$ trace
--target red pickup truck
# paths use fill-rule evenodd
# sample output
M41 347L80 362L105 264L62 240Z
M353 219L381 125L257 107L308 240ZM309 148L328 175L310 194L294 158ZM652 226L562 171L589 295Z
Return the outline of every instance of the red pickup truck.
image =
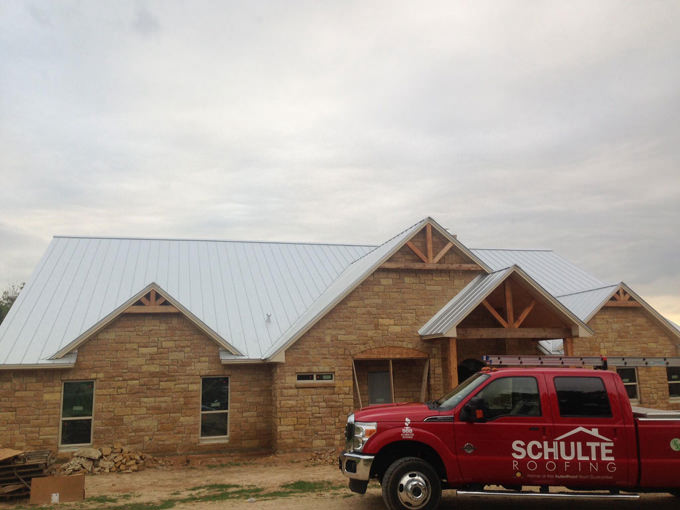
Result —
M383 498L388 509L426 510L438 507L442 489L457 489L459 493L500 493L483 490L488 485L502 486L508 494L527 494L522 488L536 485L544 496L557 495L548 487L559 486L578 491L569 495L587 494L592 490L607 491L604 495L626 497L618 492L668 492L680 497L680 413L631 407L624 385L616 373L604 370L561 368L521 368L491 369L487 368L468 379L448 394L436 401L369 406L349 416L345 432L346 448L339 458L340 469L349 479L350 490L364 494L370 478L381 482Z

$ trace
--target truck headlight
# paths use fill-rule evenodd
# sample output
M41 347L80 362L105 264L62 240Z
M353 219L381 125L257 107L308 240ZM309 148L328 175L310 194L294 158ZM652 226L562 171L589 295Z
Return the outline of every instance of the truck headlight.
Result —
M354 434L352 440L352 449L355 451L361 451L369 438L377 432L377 422L354 422Z

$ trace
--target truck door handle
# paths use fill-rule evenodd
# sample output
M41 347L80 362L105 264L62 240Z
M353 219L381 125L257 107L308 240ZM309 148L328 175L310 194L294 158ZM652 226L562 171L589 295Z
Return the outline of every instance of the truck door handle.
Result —
M528 429L531 431L539 431L539 427L535 426L533 426Z

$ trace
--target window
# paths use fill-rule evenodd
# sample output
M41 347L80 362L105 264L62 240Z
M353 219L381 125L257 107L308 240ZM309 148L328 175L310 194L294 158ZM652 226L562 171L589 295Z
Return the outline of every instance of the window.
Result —
M330 372L320 372L318 373L298 373L296 379L298 384L315 383L334 383L334 373Z
M671 398L680 398L680 367L666 367L668 380L669 392Z
M68 381L63 383L62 409L61 424L61 445L67 446L72 445L83 445L92 443L93 397L94 399L94 381Z
M225 439L228 435L229 384L229 377L203 377L202 382L201 411L201 438L213 439L218 438Z
M536 378L531 377L506 377L497 379L481 390L477 397L481 399L485 417L490 420L503 416L541 416L540 400Z
M621 377L629 399L635 401L639 399L638 387L637 372L635 368L617 368L616 370L618 375Z
M563 417L586 417L605 418L612 417L610 403L602 379L598 377L555 377L554 383L557 394L560 414Z

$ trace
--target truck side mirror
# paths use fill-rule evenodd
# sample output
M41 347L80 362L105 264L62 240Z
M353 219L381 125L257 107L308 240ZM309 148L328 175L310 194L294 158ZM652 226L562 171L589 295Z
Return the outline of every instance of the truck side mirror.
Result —
M475 397L465 404L462 409L459 416L460 421L472 423L477 422L482 422L486 421L483 408L483 403L481 399L477 397Z

